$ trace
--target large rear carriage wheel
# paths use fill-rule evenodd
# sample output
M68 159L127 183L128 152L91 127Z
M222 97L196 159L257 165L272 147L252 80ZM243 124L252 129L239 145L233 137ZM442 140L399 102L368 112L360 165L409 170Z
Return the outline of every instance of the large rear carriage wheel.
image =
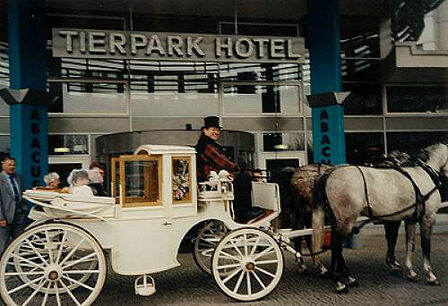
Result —
M0 268L0 291L3 301L8 305L91 305L98 296L103 286L106 275L106 260L100 244L87 232L73 225L58 223L49 223L34 227L26 231L14 240L6 249L1 259Z
M240 301L252 301L260 299L266 296L273 291L280 281L284 267L284 260L282 252L278 244L270 235L263 231L252 228L243 228L231 232L220 241L216 247L212 260L212 271L214 279L222 291L230 297Z

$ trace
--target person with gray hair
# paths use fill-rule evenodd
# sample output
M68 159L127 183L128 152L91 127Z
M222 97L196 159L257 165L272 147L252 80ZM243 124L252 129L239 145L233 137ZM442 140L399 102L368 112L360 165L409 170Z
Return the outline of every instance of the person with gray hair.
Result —
M45 175L43 179L47 187L50 187L56 189L59 187L60 180L60 176L56 172L52 172Z
M70 174L67 180L70 185L70 189L72 194L75 194L83 196L92 196L94 195L91 188L88 186L90 182L89 174L88 170L82 169L74 169Z

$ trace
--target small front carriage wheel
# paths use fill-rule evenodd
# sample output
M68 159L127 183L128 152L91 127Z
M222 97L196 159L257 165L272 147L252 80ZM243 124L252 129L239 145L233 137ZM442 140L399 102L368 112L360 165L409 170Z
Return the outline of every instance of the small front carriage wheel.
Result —
M0 291L2 299L8 305L91 305L100 293L106 277L106 260L101 246L89 233L75 226L61 223L47 223L29 229L12 241L3 254L0 265Z
M252 228L243 228L231 232L220 241L216 247L212 260L212 271L215 281L223 292L230 297L240 301L252 301L260 299L272 292L278 284L282 276L284 265L284 260L282 252L278 244L270 235L263 231Z
M206 223L204 227L199 230L197 236L194 240L193 247L193 257L196 264L201 270L207 274L211 275L211 262L213 253L216 246L221 239L225 236L228 231L227 226L221 221L213 220Z

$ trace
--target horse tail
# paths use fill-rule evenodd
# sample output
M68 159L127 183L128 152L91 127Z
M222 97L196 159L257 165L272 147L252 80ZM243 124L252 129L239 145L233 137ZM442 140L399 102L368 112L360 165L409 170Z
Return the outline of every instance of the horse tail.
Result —
M317 252L321 251L323 242L324 229L325 217L325 213L324 208L328 206L328 200L325 187L329 176L332 171L327 171L319 178L315 184L313 192L312 209L313 207L312 216L312 225L313 233L312 231L313 252Z

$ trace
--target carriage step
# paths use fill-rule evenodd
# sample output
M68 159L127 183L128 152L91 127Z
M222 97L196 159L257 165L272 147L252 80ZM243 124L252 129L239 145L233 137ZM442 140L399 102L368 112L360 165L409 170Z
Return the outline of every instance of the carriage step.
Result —
M156 291L155 286L155 282L153 278L151 276L144 274L136 279L135 282L135 294L137 295L144 296L148 296L153 295Z

